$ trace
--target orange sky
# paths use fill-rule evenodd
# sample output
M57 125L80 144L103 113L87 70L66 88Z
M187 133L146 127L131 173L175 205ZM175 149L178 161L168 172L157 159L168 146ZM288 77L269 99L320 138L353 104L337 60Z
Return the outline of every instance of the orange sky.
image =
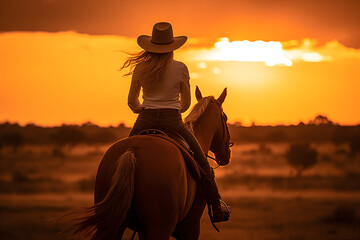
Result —
M228 97L223 105L230 122L241 121L244 125L257 124L296 124L300 121L307 122L318 114L322 114L341 124L360 124L360 82L360 16L359 12L360 0L316 0L289 1L275 0L190 0L176 1L154 0L131 1L105 0L19 0L15 1L0 1L0 121L54 125L65 123L81 123L88 121L103 125L125 123L131 126L136 117L128 108L126 102L130 78L123 78L122 73L117 71L126 57L121 51L134 52L140 50L136 43L136 37L141 34L150 34L153 24L158 21L168 21L173 24L175 35L187 35L189 39L185 46L175 52L175 58L187 64L191 74L192 93L197 84L205 95L219 95L224 87L228 87Z
M46 31L50 32L65 31L73 31L95 35L99 34L135 37L149 31L149 26L158 21L169 21L176 26L175 33L181 33L193 38L209 38L214 39L222 37L228 37L234 40L244 40L285 41L294 39L313 38L322 41L329 41L336 39L347 46L360 48L360 36L359 32L360 16L359 12L360 6L360 1L354 0L265 0L187 0L178 1L158 0L125 1L111 0L17 0L15 1L0 1L0 31Z
M125 57L121 50L132 52L139 50L134 38L105 35L95 36L70 32L51 33L41 32L10 32L0 34L0 52L2 56L0 67L0 121L10 121L25 124L30 122L45 125L57 125L63 123L82 123L87 120L102 125L125 123L130 126L137 117L128 108L126 102L130 78L123 78L121 72L117 71ZM360 50L349 48L335 41L320 44L313 40L302 40L283 42L283 53L286 58L291 60L292 66L277 65L269 66L264 62L224 61L208 57L223 51L214 47L214 41L209 48L206 39L190 38L185 48L175 51L175 58L186 63L191 74L192 93L197 84L205 95L219 95L225 87L228 87L228 96L224 104L224 109L228 116L230 122L240 121L245 125L250 125L253 120L257 124L296 124L300 121L307 122L318 114L326 115L332 120L341 124L360 124L360 84L358 80L360 73ZM232 51L236 51L232 39L223 41ZM304 56L314 56L317 62L313 62ZM315 56L321 56L321 60Z
M19 0L15 1L0 1L0 31L47 31L51 32L64 31L73 31L90 34L101 34L134 37L149 31L149 26L158 21L169 21L176 26L175 32L182 33L194 38L210 38L229 37L233 39L288 41L292 39L313 38L323 41L329 41L335 39L348 46L360 48L360 16L359 12L360 6L360 1L356 0L286 0L187 0L177 1L155 0L128 1L108 0Z

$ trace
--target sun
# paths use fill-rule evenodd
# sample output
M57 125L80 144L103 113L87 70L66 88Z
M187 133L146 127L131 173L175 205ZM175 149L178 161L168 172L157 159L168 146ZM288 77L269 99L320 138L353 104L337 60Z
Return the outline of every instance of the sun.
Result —
M256 62L264 62L268 66L282 65L287 66L292 66L292 61L286 57L282 48L282 43L274 41L266 42L258 40L259 41L234 41L230 42L228 38L222 38L217 42L215 44L215 48L213 52L209 57L212 58L208 60L223 61L233 61Z

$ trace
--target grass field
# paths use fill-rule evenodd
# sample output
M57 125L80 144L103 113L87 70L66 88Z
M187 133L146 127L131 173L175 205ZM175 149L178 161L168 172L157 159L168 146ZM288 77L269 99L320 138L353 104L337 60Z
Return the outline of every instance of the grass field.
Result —
M330 144L313 145L318 151L318 163L306 171L301 178L297 178L293 169L288 165L284 156L288 144L245 144L234 147L231 165L216 170L217 181L224 200L232 206L232 216L229 222L218 224L221 232L217 233L212 227L206 214L203 214L200 239L287 239L292 240L315 239L360 239L360 157L346 155L347 145L337 146ZM10 149L2 149L0 153L0 239L81 239L81 237L73 237L66 232L60 233L67 223L53 223L55 219L71 208L91 206L92 200L92 189L97 166L107 146L80 146L58 150L51 147L33 147L27 146L15 153ZM131 232L127 230L125 239L130 239Z

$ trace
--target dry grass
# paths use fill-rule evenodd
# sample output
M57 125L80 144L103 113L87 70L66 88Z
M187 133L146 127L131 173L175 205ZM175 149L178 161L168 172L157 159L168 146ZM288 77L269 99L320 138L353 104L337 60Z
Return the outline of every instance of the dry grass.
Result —
M202 217L201 239L287 239L291 240L320 239L360 239L360 204L360 156L348 156L348 146L335 146L331 144L313 145L318 151L319 157L317 165L305 172L302 178L298 179L284 157L288 144L251 144L249 145L240 145L234 148L232 163L227 167L216 170L217 180L224 199L232 206L231 222L218 224L222 233L217 233L211 226L206 215ZM89 206L92 201L92 186L97 167L106 146L83 147L62 150L60 154L51 148L33 149L27 146L15 154L3 149L0 153L0 239L80 239L61 232L65 224L54 224L47 220L55 218L71 208ZM130 239L131 232L127 230L126 235Z

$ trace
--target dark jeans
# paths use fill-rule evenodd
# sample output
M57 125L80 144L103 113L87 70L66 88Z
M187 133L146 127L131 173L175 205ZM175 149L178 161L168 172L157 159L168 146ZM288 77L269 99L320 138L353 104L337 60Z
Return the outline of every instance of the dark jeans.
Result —
M187 126L183 123L180 111L176 109L145 109L140 112L138 117L129 135L130 136L134 135L146 129L153 128L158 128L167 129L175 131L181 135L187 142L190 146L194 154L195 159L204 172L208 174L210 171L210 167L205 155L199 143L193 134Z

